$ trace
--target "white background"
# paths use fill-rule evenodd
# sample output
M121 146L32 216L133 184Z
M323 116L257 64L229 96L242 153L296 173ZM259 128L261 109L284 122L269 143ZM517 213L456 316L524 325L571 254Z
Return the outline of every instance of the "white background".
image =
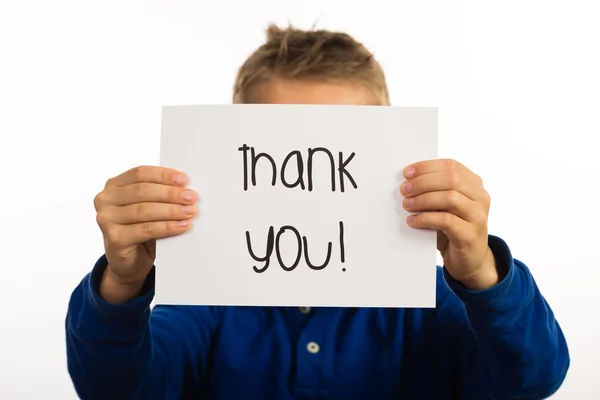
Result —
M599 399L600 384L597 375L600 359L598 224L598 147L600 95L599 12L593 1L392 1L240 1L53 1L1 0L0 15L0 399L75 398L65 366L64 319L70 293L102 252L101 236L96 228L92 200L108 178L138 164L159 163L160 113L162 105L229 103L235 70L264 37L263 30L269 21L319 27L347 30L373 50L387 72L393 105L440 106L440 156L457 158L483 177L492 197L491 232L506 238L516 256L528 264L566 333L573 363L563 386L554 399Z

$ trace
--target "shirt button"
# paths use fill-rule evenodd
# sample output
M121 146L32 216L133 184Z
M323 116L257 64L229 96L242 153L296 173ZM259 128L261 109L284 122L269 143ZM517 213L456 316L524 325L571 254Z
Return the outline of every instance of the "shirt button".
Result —
M307 349L310 353L315 354L319 352L320 348L320 347L317 343L313 342L309 342L307 345Z
M311 308L309 307L300 307L299 310L302 314L309 314L311 310Z

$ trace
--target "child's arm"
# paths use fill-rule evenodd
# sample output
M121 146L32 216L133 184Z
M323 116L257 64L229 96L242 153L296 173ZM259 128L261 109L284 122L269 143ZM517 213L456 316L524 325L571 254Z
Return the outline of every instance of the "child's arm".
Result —
M508 273L501 282L489 289L480 291L469 290L443 270L445 281L440 280L438 290L437 316L432 338L441 368L439 378L453 384L460 399L540 399L548 397L558 389L565 378L570 361L566 341L552 311L539 291L529 270L522 262L513 259L508 246L498 238L491 236L489 244L499 265L506 266Z
M76 390L81 399L142 399L146 400L180 398L183 390L187 393L196 393L200 391L201 382L206 367L204 363L210 344L211 336L218 323L219 308L172 306L158 306L150 313L150 306L154 293L154 269L150 272L139 297L123 305L114 305L106 302L99 296L98 287L107 262L103 256L98 262L91 274L87 275L71 295L66 322L66 333L68 369Z

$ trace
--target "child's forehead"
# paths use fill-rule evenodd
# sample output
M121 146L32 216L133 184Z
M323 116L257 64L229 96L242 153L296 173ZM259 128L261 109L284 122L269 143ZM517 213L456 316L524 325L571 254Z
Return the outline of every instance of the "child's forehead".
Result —
M253 86L248 90L246 98L246 103L275 104L311 104L334 105L372 105L377 104L375 96L366 88L360 85L356 84L334 81L308 80L299 80L269 79L269 80Z

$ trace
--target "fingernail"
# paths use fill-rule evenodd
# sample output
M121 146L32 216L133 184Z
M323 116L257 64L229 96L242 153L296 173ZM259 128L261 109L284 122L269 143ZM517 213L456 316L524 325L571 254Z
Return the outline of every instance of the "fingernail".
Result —
M181 174L177 174L173 175L173 182L178 185L181 185L185 184L186 180L186 179L185 175Z
M411 184L410 182L406 182L401 185L401 192L405 194L409 193L411 188Z
M194 213L195 209L195 207L191 205L187 205L182 207L183 211L184 214L188 214L190 215Z
M406 198L405 201L405 206L409 208L413 206L414 204L414 198Z
M412 178L415 174L415 168L413 167L408 167L404 169L403 173L404 177L408 178Z
M189 221L187 220L182 220L178 222L178 226L181 228L185 228L189 226Z
M185 190L183 193L183 200L189 202L193 200L194 196L194 192L190 190Z
M416 215L409 215L406 220L407 220L407 223L413 223L416 217Z

